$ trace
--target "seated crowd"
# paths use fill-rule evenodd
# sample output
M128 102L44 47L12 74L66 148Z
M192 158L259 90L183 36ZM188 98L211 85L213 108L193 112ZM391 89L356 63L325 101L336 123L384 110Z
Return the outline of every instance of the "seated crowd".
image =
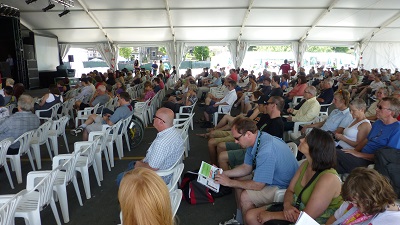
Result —
M316 73L312 71L306 75L304 69L289 74L286 60L279 71L285 72L281 76L265 70L257 78L252 71L230 69L227 75L224 68L217 72L205 68L202 73L194 77L190 69L178 80L163 106L154 113L153 127L158 131L157 136L148 149L144 159L130 163L126 171L118 174L117 183L120 187L118 195L120 202L124 224L137 224L146 219L141 204L165 198L160 204L144 205L162 216L154 218L153 224L173 224L169 200L162 181L169 183L171 176L155 178L153 171L168 169L182 158L185 143L178 130L173 126L173 121L181 106L190 106L201 100L203 109L202 128L207 128L207 133L197 135L208 139L209 162L222 168L224 172L215 176L215 182L234 189L236 204L236 217L220 224L291 224L296 222L302 210L321 224L362 224L366 221L372 224L389 224L400 219L400 208L393 203L397 196L388 180L374 170L365 168L374 162L374 153L385 147L400 149L400 99L400 71L393 74L387 70L324 70L318 67ZM17 112L0 120L0 140L10 137L16 138L25 132L39 127L41 120L31 111L48 109L55 104L74 98L74 109L80 110L97 105L104 107L100 112L94 112L83 124L70 131L74 135L83 132L83 140L88 140L89 132L101 130L104 125L112 125L133 115L135 102L151 100L158 91L165 89L168 79L176 75L175 70L171 73L155 62L152 67L152 73L140 69L138 64L134 71L109 71L104 74L94 71L82 77L79 87L81 91L75 96L67 96L65 82L50 86L49 91L36 104L33 98L24 94L16 96L12 81L7 82L0 99L0 104L17 103ZM296 123L302 123L297 137L292 140L298 145L299 153L296 158L288 144L284 142L285 132L293 130ZM136 99L132 99L126 88L126 83L130 86L143 85L144 92ZM273 205L275 193L280 189L286 189L282 206ZM104 108L113 98L118 98L117 107L111 110ZM217 124L212 124L214 114L220 110L224 116ZM232 107L241 107L241 114L233 116L229 113ZM16 142L9 149L8 154L15 154L19 147ZM152 190L160 195L160 199L146 192ZM142 197L135 199L136 191L144 192ZM349 174L342 186L343 174ZM45 113L42 117L51 117ZM303 100L295 102L298 97Z

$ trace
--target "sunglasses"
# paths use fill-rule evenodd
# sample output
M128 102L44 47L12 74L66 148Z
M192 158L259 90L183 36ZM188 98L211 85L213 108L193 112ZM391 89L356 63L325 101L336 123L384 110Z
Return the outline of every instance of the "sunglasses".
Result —
M235 137L233 138L237 141L239 141L239 139L243 136L244 136L245 133L241 134L239 137Z
M154 120L156 118L160 120L165 123L166 123L163 119L155 115L153 117Z

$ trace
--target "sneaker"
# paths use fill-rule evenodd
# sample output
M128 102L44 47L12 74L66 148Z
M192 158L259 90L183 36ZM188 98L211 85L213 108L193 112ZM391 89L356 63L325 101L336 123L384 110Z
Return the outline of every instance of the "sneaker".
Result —
M224 222L220 222L219 225L240 225L240 223L235 219L233 218L229 220Z
M71 135L77 136L79 133L83 132L83 128L81 127L77 127L79 128L73 129L70 131Z

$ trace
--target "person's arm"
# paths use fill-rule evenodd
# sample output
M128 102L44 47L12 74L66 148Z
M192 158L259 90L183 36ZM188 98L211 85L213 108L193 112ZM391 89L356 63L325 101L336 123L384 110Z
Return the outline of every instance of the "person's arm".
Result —
M333 215L326 221L325 225L329 225L334 223L336 221L336 217Z
M47 99L48 99L49 95L49 93L45 94L42 98L40 104L39 102L39 106L43 106L45 104Z
M109 114L107 114L103 116L103 119L107 125L112 126L115 124L110 120L110 116L112 115Z
M303 128L301 129L301 133L305 134L306 130L309 128L320 128L325 124L326 120L321 122L305 125L302 125Z
M343 149L344 152L348 154L350 154L356 157L372 161L374 160L374 154L365 153L359 152L354 149Z
M333 198L338 197L340 194L341 186L341 182L338 177L334 174L330 173L325 174L321 175L316 184L305 208L306 209L302 210L315 219L322 215L323 212L327 209L331 202Z
M363 140L367 138L367 136L371 129L371 125L369 123L365 122L358 126L357 138L356 141L353 141L347 138L342 134L338 133L335 134L336 139L341 140L345 142L353 147L357 147L358 144L363 143L359 140Z
M135 166L135 168L139 168L140 167L149 169L154 171L158 171L160 169L156 168L152 168L149 164L142 161L136 161Z
M221 174L216 175L215 179L216 183L218 183L222 185L234 188L238 188L248 190L254 190L259 191L263 189L264 188L266 184L264 183L257 182L252 180L242 180L230 179L225 173L225 171Z
M293 206L293 197L295 193L294 190L295 185L299 178L302 170L305 165L304 161L301 166L300 166L291 180L289 185L284 195L283 205L284 209L283 211L285 219L289 221L294 222L296 221L300 212L297 208Z

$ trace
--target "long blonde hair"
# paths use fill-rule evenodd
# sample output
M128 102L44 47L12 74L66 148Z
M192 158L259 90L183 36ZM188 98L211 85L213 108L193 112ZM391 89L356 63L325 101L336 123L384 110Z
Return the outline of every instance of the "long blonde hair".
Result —
M130 171L124 175L118 193L118 197L122 213L123 225L174 225L172 214L172 211L168 188L162 179L152 170L145 168L137 168Z

